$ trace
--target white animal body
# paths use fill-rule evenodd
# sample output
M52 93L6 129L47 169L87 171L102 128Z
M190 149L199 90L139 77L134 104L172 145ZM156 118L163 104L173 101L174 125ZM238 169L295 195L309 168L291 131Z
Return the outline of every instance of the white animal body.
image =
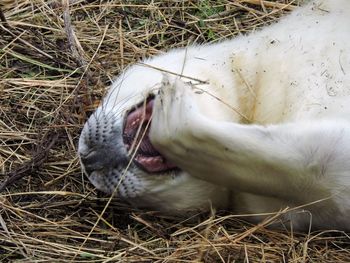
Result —
M111 193L117 188L118 195L136 206L179 214L191 210L215 208L231 210L235 214L256 214L248 218L256 223L262 219L264 213L276 212L286 207L293 208L281 217L285 225L292 224L294 229L303 231L309 228L350 230L350 0L316 0L311 1L276 23L257 32L212 45L194 46L173 50L130 67L116 79L103 103L90 118L83 129L79 144L79 153L84 171L95 186L104 192ZM135 139L140 132L144 139Z

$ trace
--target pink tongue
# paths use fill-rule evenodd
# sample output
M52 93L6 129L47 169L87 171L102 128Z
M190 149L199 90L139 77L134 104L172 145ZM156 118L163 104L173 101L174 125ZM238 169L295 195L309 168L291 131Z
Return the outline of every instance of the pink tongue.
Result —
M153 146L150 141L148 136L150 125L148 123L151 119L154 100L152 99L147 102L145 108L144 104L128 114L126 118L123 135L125 146L129 149L133 143L136 138L137 142L138 143L134 143L136 148L139 144L134 160L139 166L148 172L161 172L176 168L176 165L173 164L165 159ZM141 144L139 138L141 138L144 133ZM142 126L141 130L139 127Z

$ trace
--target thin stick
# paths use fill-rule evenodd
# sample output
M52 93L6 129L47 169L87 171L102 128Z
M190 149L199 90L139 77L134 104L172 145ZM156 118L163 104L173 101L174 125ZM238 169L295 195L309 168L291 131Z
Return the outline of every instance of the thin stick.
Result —
M10 27L10 25L9 25L5 16L0 6L0 21L4 23L7 27Z
M62 0L63 13L63 17L68 43L73 56L77 63L79 67L84 66L87 64L83 56L84 52L78 40L75 35L71 22L71 20L69 8L69 0Z

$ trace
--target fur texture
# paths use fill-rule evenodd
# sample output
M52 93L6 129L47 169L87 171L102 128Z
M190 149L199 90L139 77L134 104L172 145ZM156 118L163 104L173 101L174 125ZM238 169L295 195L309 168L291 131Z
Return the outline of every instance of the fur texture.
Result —
M212 45L195 46L174 50L132 66L116 79L103 103L90 118L83 129L79 144L79 153L85 173L97 188L111 194L116 187L120 197L136 205L169 213L184 213L188 210L207 209L211 206L231 210L235 213L254 214L275 212L286 207L299 207L285 214L282 218L285 223L292 223L294 229L305 230L311 226L317 229L335 228L349 230L350 206L350 105L350 0L315 0L298 9L275 24L255 33ZM163 174L148 174L131 162L122 140L121 132L126 112L147 97L150 93L156 94L150 137L153 144L161 153L182 169ZM248 217L257 222L264 216Z

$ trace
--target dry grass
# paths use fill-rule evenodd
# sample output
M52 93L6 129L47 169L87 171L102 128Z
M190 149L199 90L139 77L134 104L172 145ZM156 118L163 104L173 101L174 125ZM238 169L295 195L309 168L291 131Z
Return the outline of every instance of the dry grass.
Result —
M199 215L188 222L182 222L129 208L116 201L112 203L94 229L93 228L107 201L104 197L98 198L95 190L81 174L76 154L76 146L80 130L87 117L97 105L111 79L129 64L143 57L159 53L172 47L182 47L192 43L213 42L255 30L259 27L274 21L297 5L296 1L224 0L147 1L129 0L71 0L68 6L67 1L23 0L1 0L0 5L0 90L0 177L3 189L0 195L0 262L7 262L345 262L350 262L350 239L345 233L335 232L300 234L289 232L274 232L266 229L267 221L258 226L251 226L232 215Z

